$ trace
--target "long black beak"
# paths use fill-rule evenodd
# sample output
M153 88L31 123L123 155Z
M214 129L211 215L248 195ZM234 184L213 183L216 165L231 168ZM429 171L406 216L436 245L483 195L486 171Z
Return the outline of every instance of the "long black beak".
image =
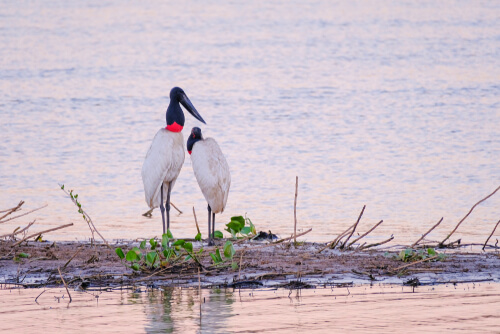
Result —
M207 124L206 123L193 105L189 99L186 94L182 94L182 96L180 100L180 102L186 109L190 113L197 119L201 122L205 124Z

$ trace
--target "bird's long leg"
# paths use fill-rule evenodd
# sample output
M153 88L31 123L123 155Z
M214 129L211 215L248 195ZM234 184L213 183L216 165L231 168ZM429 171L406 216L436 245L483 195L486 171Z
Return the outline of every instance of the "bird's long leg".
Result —
M208 246L213 245L212 239L211 226L211 208L209 204L207 208L208 210Z
M214 238L215 234L215 213L212 213L212 238Z
M171 181L168 186L167 197L166 203L167 219L167 230L169 230L170 218L170 207L171 209L170 201L171 185Z
M162 216L163 228L163 234L165 234L165 208L163 204L163 183L162 183L160 191L161 196L160 194L161 199L160 208Z

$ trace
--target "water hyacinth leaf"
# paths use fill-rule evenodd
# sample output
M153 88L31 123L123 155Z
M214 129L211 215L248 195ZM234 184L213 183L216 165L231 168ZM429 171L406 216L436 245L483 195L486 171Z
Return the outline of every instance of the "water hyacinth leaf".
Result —
M202 235L200 231L195 237L196 242L197 241L201 241L202 239Z
M174 246L183 246L185 242L184 240L180 239L176 241L173 245Z
M223 237L223 233L221 231L217 230L214 233L214 238L218 239L222 239Z
M165 257L167 261L172 255L172 251L171 249L167 249L163 251L163 254Z
M193 249L193 246L191 242L187 242L182 245L182 246L187 252L192 253Z
M245 225L245 218L242 216L233 216L232 218L231 216L231 221L234 222L238 222L242 229Z
M118 247L118 248L115 249L116 254L118 255L120 259L124 259L125 257L125 256L122 249Z
M223 252L225 257L229 259L231 259L234 255L235 254L235 250L231 241L226 241Z
M247 226L246 226L242 228L240 233L246 235L250 234L251 232L251 227Z
M227 229L230 233L231 231L231 230L235 232L233 233L238 233L241 229L242 228L239 222L236 221L232 221L229 223L225 225L229 228Z
M231 265L233 270L237 270L238 268L239 267L237 262L232 262L232 264Z
M140 271L140 267L138 263L133 263L131 267L132 269L136 271Z
M126 260L131 262L133 261L138 260L138 258L136 252L133 250L129 250L126 255Z
M192 258L191 255L187 255L184 260L185 261L187 261L191 259Z
M433 256L437 255L436 254L436 252L433 248L429 248L427 249L428 255Z
M140 244L139 248L141 249L145 249L146 245L146 240L143 240Z
M157 254L156 252L149 252L146 256L146 261L151 264L154 264L155 260L156 260Z
M170 240L170 239L167 234L163 234L162 237L162 246L164 249L168 248L168 244Z
M167 233L168 238L173 239L173 236L170 230L168 228Z
M222 258L219 250L217 247L216 251L215 255L216 255L218 262L222 262Z
M22 252L23 253L19 253L17 256L20 258L28 258L30 255L26 253Z
M217 264L218 262L217 257L212 253L210 253L210 255L212 259L214 264Z
M156 247L157 243L153 237L149 242L151 246L151 248L153 251Z

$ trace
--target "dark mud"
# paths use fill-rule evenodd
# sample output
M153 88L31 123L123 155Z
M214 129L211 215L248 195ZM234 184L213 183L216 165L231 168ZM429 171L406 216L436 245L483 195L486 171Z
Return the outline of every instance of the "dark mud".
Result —
M119 246L126 250L138 243L115 243L111 249L102 244L93 247L89 244L73 242L54 243L50 242L29 242L12 248L12 242L0 241L0 284L17 285L28 288L62 286L62 281L57 268L61 268L62 274L66 282L72 288L112 287L141 285L157 287L174 286L199 286L203 287L222 286L244 288L251 288L260 286L294 288L367 283L382 283L418 285L429 284L492 281L500 282L500 257L498 252L469 253L449 252L444 260L417 263L402 269L396 269L407 264L395 259L398 250L370 251L357 252L332 250L328 249L318 253L325 244L305 243L296 248L291 244L282 244L269 246L265 243L245 243L235 246L237 251L234 260L238 265L238 269L233 269L230 262L223 266L213 266L207 247L200 259L202 267L192 261L175 263L158 270L138 273L121 263L113 249ZM29 258L14 258L19 253L29 253ZM202 245L194 243L195 250Z

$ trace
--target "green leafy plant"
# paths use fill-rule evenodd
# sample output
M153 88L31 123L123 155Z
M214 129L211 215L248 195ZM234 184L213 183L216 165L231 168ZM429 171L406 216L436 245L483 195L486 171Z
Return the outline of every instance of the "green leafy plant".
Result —
M136 271L156 269L160 267L164 267L171 263L178 261L181 257L185 255L185 261L192 259L198 263L200 263L196 255L193 251L193 246L191 242L180 239L171 244L173 236L169 229L167 233L162 235L161 242L153 238L149 240L149 246L147 240L140 241L139 247L134 247L125 254L120 247L116 248L115 251L119 258L126 261L126 265ZM204 250L200 249L199 254Z
M418 250L414 250L410 248L406 249L401 251L396 257L396 259L405 262L413 262L426 259L437 255L436 261L440 261L446 258L446 254L436 252L434 248L430 248Z
M241 216L235 216L231 217L231 221L225 226L228 228L224 229L230 233L233 238L242 237L250 235L256 235L256 229L251 220L248 218Z
M237 263L233 261L234 256L236 252L233 244L231 241L227 240L222 250L222 256L220 249L216 247L215 253L209 253L212 259L213 264L217 266L218 265L220 265L224 264L228 261L232 261L231 265L234 270L238 269L238 265Z

